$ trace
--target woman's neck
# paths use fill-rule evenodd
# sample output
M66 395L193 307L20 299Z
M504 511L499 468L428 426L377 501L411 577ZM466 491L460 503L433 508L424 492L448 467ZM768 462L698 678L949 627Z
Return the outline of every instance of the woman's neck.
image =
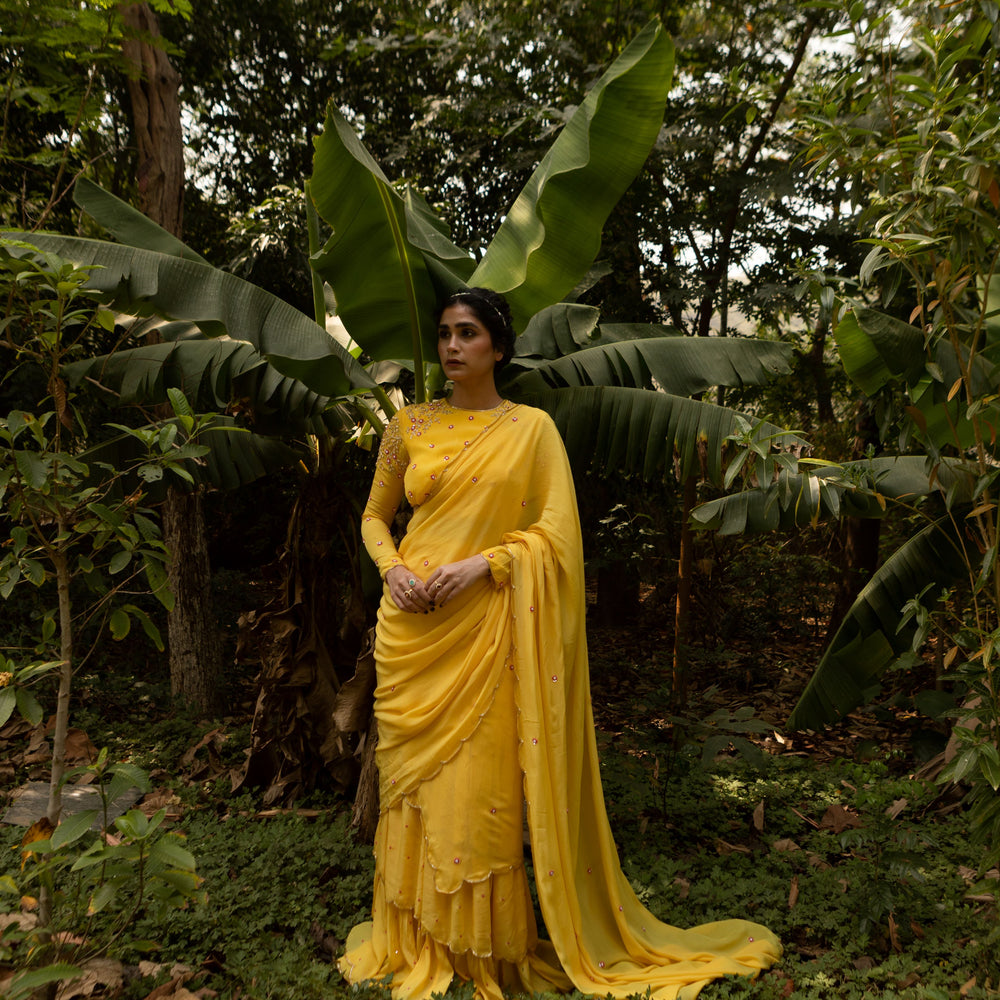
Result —
M502 402L502 398L497 391L494 382L491 378L488 383L477 385L471 385L465 382L459 382L453 383L450 398L451 404L460 409L485 410L494 408Z

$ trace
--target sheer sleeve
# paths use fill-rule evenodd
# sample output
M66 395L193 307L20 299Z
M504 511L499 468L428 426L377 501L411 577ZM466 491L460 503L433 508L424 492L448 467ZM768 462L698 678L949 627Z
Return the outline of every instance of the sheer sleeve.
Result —
M402 564L390 528L403 495L404 485L403 475L408 461L408 456L397 416L393 416L381 440L371 491L362 518L361 531L363 541L382 578L392 566Z

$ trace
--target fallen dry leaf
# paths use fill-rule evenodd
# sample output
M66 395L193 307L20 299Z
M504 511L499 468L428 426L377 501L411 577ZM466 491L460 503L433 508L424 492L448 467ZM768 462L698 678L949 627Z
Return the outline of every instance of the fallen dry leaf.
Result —
M158 788L143 797L137 806L147 817L151 817L162 808L166 809L168 818L179 818L182 814L182 806L179 797L168 788Z
M897 988L901 990L909 988L920 981L920 975L915 972L911 972L901 980L897 981Z
M792 876L788 900L788 908L793 909L797 903L799 892L799 888L797 876Z
M89 997L99 988L103 994L105 987L115 990L121 987L124 980L124 969L121 962L106 958L94 958L81 964L82 975L60 985L56 994L57 1000L71 1000L76 997Z
M968 980L959 990L960 996L967 996L970 991L977 985L977 978L974 976Z
M54 831L54 827L47 817L43 816L32 824L21 839L20 846L25 849L21 851L22 861L21 865L22 871L30 856L36 853L29 848L30 844L49 839Z
M17 925L21 931L27 931L34 927L37 923L37 918L29 914L23 913L0 913L0 937L2 937L4 931L8 926Z
M764 803L762 800L753 811L753 825L756 830L763 833L764 827Z
M83 730L71 728L67 732L65 746L65 759L67 763L80 764L88 764L97 759L97 749Z
M681 899L685 899L688 897L690 890L690 882L682 877L675 877L673 881L674 885L678 886L678 894Z
M902 951L902 947L899 936L898 930L898 926L894 918L894 915L890 913L888 919L888 925L890 941L893 949L898 953Z
M897 818L902 811L906 808L908 801L906 798L901 798L894 801L891 806L886 809L885 813L889 818L893 819Z
M863 825L859 817L843 806L836 803L829 806L819 824L819 829L830 829L836 834L841 834L844 830L859 828Z
M215 749L218 743L224 739L223 729L221 727L212 730L208 733L204 734L197 744L187 750L181 759L181 763L185 765L190 765L194 760L195 756L200 749L206 746L210 746L210 750Z
M719 854L724 855L734 853L751 854L751 850L747 846L740 844L733 844L725 841L720 838L716 842L716 849Z
M861 956L853 962L854 967L859 971L865 971L873 969L876 963L870 956Z
M772 850L779 853L796 851L800 850L799 845L790 838L782 838L773 842L772 846Z

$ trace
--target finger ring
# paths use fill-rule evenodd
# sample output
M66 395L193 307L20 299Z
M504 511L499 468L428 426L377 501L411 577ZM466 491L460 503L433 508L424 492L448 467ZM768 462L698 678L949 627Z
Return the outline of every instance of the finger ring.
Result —
M409 598L412 594L412 589L408 589L404 591L404 597L405 597Z
M439 581L436 585L436 589L438 590L442 589L443 584L440 582Z
M417 581L413 578L408 579L408 583L411 588L415 586L416 582Z

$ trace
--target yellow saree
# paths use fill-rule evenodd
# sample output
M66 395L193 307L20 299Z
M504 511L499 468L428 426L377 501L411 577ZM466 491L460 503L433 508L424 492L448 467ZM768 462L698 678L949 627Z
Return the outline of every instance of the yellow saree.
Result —
M582 548L572 480L561 439L546 413L507 402L494 411L465 411L443 401L404 408L386 431L363 529L366 543L382 573L399 562L425 580L436 567L481 552L490 564L491 577L429 615L400 612L385 590L379 613L376 645L381 811L375 846L376 866L372 921L352 930L339 968L352 983L391 976L394 996L422 1000L446 989L455 975L475 982L479 996L499 1000L503 992L577 988L586 993L621 996L648 990L656 998L693 997L707 981L726 974L754 974L776 961L781 949L776 937L760 925L732 919L685 930L664 925L640 904L620 868L604 805L591 709L585 634ZM523 861L522 804L527 812L538 899L551 943L538 940ZM415 508L397 553L387 527L404 492Z

